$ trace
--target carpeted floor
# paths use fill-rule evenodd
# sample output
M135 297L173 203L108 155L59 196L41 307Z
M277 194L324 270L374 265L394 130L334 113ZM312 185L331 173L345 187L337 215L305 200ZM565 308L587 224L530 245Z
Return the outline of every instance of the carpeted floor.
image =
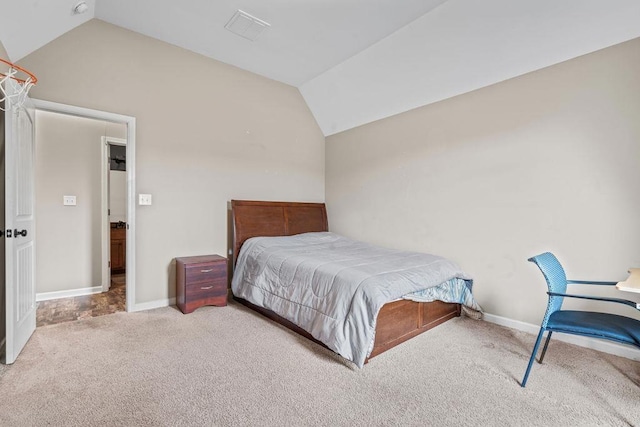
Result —
M526 390L518 386L535 337L484 322L459 317L374 359L360 371L326 350L234 303L226 307L205 307L185 316L173 307L134 313L121 313L38 328L14 366L0 365L0 426L172 425L241 425L274 426L326 425L505 426L609 426L640 425L640 363L559 342L551 343L544 365L535 364Z

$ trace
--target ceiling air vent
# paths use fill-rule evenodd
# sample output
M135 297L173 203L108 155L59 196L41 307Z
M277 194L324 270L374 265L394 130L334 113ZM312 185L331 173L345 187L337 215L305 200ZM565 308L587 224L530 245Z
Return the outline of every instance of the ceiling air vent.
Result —
M255 41L260 34L267 28L270 27L270 24L251 15L241 10L237 10L225 26L226 29L242 37L252 41Z

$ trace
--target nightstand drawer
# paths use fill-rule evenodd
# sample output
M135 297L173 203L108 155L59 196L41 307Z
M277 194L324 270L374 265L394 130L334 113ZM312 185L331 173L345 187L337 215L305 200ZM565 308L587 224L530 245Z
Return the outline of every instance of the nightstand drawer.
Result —
M188 287L191 284L224 281L225 283L227 279L226 264L218 263L201 264L185 266L186 282Z
M200 283L196 284L191 284L187 285L186 290L186 299L190 301L202 299L211 297L215 297L222 296L227 294L227 289L226 284L204 283Z

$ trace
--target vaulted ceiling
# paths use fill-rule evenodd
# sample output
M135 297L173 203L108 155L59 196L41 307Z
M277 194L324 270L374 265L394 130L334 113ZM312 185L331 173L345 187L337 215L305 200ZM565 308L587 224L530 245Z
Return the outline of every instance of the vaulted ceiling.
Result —
M294 86L299 86L368 47L436 7L446 0L314 0L310 1L268 0L85 0L88 8L84 14L72 14L74 7L81 0L35 0L3 1L10 9L11 19L2 19L1 39L12 60L17 61L53 39L92 18L96 18ZM225 25L238 9L271 24L254 42L226 30Z
M482 87L640 36L640 0L304 0L85 0L89 10L82 14L72 13L79 0L0 0L0 38L11 60L15 62L86 21L97 18L299 88L324 134L328 135ZM238 9L270 24L254 42L232 33L224 27Z

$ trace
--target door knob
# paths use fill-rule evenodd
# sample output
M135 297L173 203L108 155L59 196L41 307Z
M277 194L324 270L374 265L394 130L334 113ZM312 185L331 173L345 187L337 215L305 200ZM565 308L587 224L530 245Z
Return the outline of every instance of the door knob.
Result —
M14 237L18 238L16 237L20 236L25 237L27 236L27 231L26 229L22 230L15 229L14 232Z

